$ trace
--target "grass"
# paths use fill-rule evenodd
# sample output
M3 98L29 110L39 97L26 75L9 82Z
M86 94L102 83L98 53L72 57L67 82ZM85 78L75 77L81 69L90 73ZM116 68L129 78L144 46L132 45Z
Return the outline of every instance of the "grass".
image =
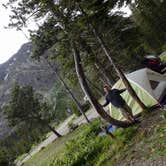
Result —
M63 137L59 139L57 139L50 144L35 155L23 165L28 166L46 166L49 162L50 160L51 162L58 153L62 153L66 142L70 140L76 135L80 132L81 128L81 126L79 129L67 135L67 137Z
M19 161L24 159L28 154L29 153L25 153L21 155L14 161L15 164L19 162Z
M163 125L151 126L156 129L150 132L152 132L151 135L148 134L144 131L142 131L142 133L133 139L131 143L127 146L129 147L125 147L124 151L127 151L127 153L123 153L123 155L121 155L123 163L126 163L126 165L133 165L135 166L140 165L141 162L144 165L150 165L154 162L157 162L153 165L159 165L156 163L163 162L165 162L166 164L166 160L164 160L166 157L166 142L165 138L166 134L166 128L165 124L161 124ZM118 165L122 165L122 162L118 162Z
M71 133L66 137L56 140L45 148L35 155L23 165L28 166L44 166L46 165L51 166L55 165L56 166L74 165L85 166L90 166L94 164L92 163L96 163L96 165L99 165L109 157L110 147L111 144L112 151L112 155L117 152L118 152L121 147L128 142L130 136L131 138L134 133L135 133L136 129L137 128L133 127L126 129L121 129L117 130L114 134L118 137L118 139L114 140L108 136L104 137L103 137L97 134L100 132L100 124L99 120L95 120L91 125L83 125L81 126L73 132Z
M165 141L166 133L166 128L165 119L161 117L162 111L154 111L156 112L149 113L149 117L143 117L141 124L124 129L120 128L114 132L116 139L113 139L108 136L101 136L97 134L100 132L100 121L96 120L90 125L83 125L81 126L71 133L64 137L56 140L51 144L46 147L38 153L25 163L24 166L112 166L117 165L122 166L135 165L133 166L146 165L152 165L153 162L156 165L161 165L158 163L164 163L166 166L166 139Z

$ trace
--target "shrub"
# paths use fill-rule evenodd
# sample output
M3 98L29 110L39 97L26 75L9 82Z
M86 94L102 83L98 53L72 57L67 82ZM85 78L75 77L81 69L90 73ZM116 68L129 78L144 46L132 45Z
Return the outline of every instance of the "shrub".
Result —
M166 51L166 43L162 46L161 50L162 48L162 51Z
M70 107L72 111L76 116L80 116L81 114L78 109L76 105L74 104L76 103L70 103ZM81 106L84 112L88 111L89 110L91 105L89 104L91 103L87 102L81 105Z
M162 118L165 119L166 119L166 109L164 109L161 115Z
M89 104L91 103L87 102L83 104L82 107L84 112L88 111L89 110L91 105Z
M100 129L99 121L97 120L98 121L94 121L91 125L84 127L82 132L77 136L73 139L69 141L66 143L63 155L59 158L57 158L49 165L52 166L63 166L67 165L74 166L91 166L95 162L96 156L98 156L103 150L106 146L108 149L111 139L108 137L104 137L98 136Z
M77 127L78 129L78 125L74 123L72 122L74 121L70 121L68 124L68 127L70 131L72 131L76 129Z
M0 150L0 166L8 166L9 165L6 152L2 150Z
M72 103L69 103L69 107L76 116L80 116L81 114L78 109L75 103L74 102L70 102Z
M54 159L49 166L91 166L93 165L100 166L106 161L110 158L113 164L114 160L114 155L124 149L124 146L128 144L129 143L136 132L137 131L135 127L132 127L124 129L119 128L119 129L114 132L114 135L116 135L116 139L113 139L108 136L100 136L98 133L101 131L100 126L100 122L99 120L95 120L95 121L90 124L92 125L85 125L80 127L76 137L66 143L63 153L55 158Z

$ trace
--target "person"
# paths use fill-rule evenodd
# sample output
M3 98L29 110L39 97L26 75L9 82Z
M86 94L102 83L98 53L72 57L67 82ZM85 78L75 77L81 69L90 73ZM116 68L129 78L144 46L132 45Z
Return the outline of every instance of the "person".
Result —
M102 105L104 107L108 105L110 103L115 107L119 109L120 109L120 112L121 110L123 116L131 123L135 121L134 116L133 116L131 108L127 105L126 101L122 98L120 94L124 92L126 89L119 90L117 89L112 89L112 91L108 85L106 85L105 87L104 85L104 90L106 94L105 97L106 102Z

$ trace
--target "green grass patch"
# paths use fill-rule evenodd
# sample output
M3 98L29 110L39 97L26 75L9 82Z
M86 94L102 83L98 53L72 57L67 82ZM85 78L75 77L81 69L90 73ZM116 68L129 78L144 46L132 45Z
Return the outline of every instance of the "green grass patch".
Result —
M82 128L84 128L84 124L83 126L80 126L79 129L78 129L71 133L66 136L63 137L59 139L57 139L43 149L41 150L30 159L23 165L28 166L45 166L49 164L53 159L54 161L55 156L60 154L60 156L63 152L64 147L66 142L70 140L81 132Z
M21 155L14 161L15 164L19 161L23 160L27 155L28 157L28 153L25 153Z
M93 165L98 166L102 165L106 161L110 159L110 157L119 152L125 146L126 146L136 132L136 127L132 127L125 129L121 129L121 128L114 132L116 139L112 139L111 137L107 136L100 136L99 133L101 131L100 126L100 122L99 120L95 120L91 125L83 125L65 137L62 138L57 140L42 150L23 165L28 166L46 166L44 165L51 166L91 166Z

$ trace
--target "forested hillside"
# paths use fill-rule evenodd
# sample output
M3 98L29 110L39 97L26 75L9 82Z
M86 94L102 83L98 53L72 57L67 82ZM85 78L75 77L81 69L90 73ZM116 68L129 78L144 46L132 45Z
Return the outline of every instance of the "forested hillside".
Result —
M116 126L124 128L133 125L135 117L131 117L126 121L119 120L109 115L104 109L99 100L103 94L103 85L111 86L120 78L133 101L137 103L139 107L142 111L147 113L150 108L140 98L131 85L125 74L138 69L145 67L142 63L146 55L155 55L157 58L162 52L166 50L166 27L165 16L166 0L159 1L155 0L147 0L146 2L142 0L94 0L90 1L86 0L62 0L58 1L50 0L30 0L26 1L22 0L11 0L3 6L11 10L9 27L18 29L19 30L28 26L30 20L37 23L37 30L29 29L31 43L22 46L30 48L21 50L20 56L20 61L17 61L18 57L14 57L2 67L1 81L4 87L1 86L2 96L1 103L7 96L8 102L3 105L3 112L14 130L7 139L1 141L2 151L1 149L2 159L7 164L12 165L14 160L21 154L29 151L32 145L42 140L47 132L51 130L58 138L63 136L53 128L68 116L73 113L81 115L85 118L87 123L91 123L85 112L91 106L99 115L103 121ZM131 9L132 14L126 18L120 9L120 8L126 6ZM98 141L96 144L91 143L94 149ZM51 164L56 166L56 160ZM114 12L115 7L119 11ZM51 98L48 97L48 90ZM5 66L10 66L5 69ZM68 166L68 163L63 164Z
M9 101L9 97L10 91L13 86L16 82L20 84L21 85L29 85L33 86L35 90L46 95L47 92L54 86L56 78L55 76L49 67L46 63L43 63L33 62L30 56L32 47L31 43L28 43L23 45L17 53L10 59L5 63L0 65L0 76L1 74L0 81L0 88L1 88L0 92L0 96L1 100L0 99L1 114L2 112L2 107ZM1 124L0 131L2 138L9 134L9 130L4 129L7 127L7 123L3 124L4 123L4 119L1 115Z

